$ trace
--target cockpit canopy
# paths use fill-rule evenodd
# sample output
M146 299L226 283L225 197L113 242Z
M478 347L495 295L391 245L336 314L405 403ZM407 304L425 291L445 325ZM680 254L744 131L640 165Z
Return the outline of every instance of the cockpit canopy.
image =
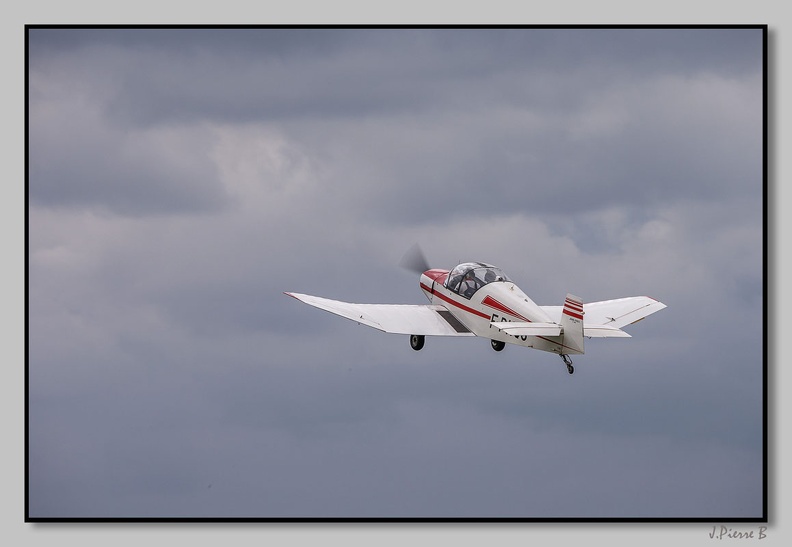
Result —
M483 286L493 282L498 282L511 281L502 271L501 269L485 263L475 262L461 263L449 273L446 284L447 288L469 299L477 290Z

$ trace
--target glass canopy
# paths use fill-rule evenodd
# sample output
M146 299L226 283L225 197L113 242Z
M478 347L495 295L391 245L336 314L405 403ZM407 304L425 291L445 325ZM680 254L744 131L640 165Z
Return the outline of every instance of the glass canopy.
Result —
M476 262L461 263L453 269L448 276L446 284L447 288L469 299L477 290L483 286L493 282L498 282L511 281L503 272L500 268L488 264Z

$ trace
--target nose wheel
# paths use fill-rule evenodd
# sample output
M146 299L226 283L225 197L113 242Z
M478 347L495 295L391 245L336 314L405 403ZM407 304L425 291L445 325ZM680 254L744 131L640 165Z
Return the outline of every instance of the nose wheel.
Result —
M422 349L424 345L425 341L424 335L410 335L410 344L412 349L417 351Z
M568 372L570 375L574 373L574 367L571 358L566 354L562 354L560 355L563 361L567 368Z

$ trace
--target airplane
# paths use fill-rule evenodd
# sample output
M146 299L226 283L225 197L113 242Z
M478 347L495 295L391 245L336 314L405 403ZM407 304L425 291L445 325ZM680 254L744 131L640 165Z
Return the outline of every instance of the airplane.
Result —
M430 268L417 245L402 258L402 265L420 274L419 286L431 304L419 305L391 304L356 304L292 292L283 293L307 304L388 333L408 335L412 349L417 351L423 348L426 336L477 336L490 339L492 348L499 352L509 343L560 355L570 375L575 371L570 355L583 355L586 338L631 337L621 328L635 323L667 306L648 295L585 303L577 296L567 293L563 306L539 306L529 297L498 267L482 262L463 262L450 270Z

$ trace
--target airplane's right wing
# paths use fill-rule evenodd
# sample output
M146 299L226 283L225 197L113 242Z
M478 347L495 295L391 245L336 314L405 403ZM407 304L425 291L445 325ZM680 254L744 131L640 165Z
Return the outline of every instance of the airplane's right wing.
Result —
M476 336L443 307L438 305L403 305L381 304L356 304L303 294L286 292L285 294L317 308L327 311L356 322L388 333L416 335L441 336Z

